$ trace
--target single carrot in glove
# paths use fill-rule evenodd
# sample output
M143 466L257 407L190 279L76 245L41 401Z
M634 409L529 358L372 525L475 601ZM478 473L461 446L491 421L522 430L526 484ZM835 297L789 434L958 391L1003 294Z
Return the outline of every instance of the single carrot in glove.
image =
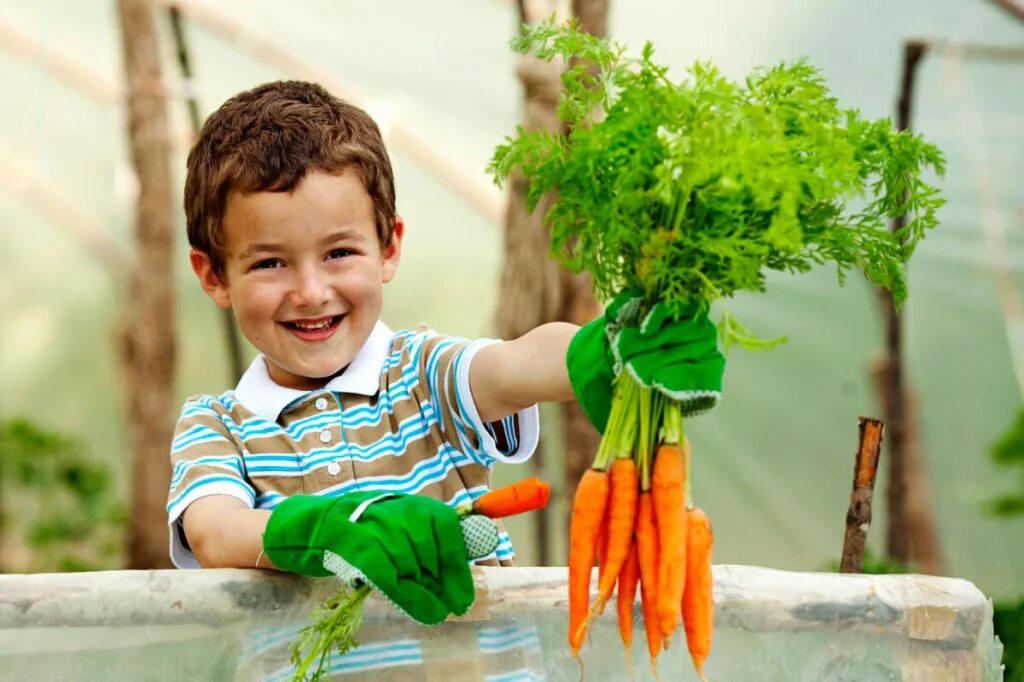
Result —
M713 543L713 535L709 519L705 512L697 507L688 511L687 560L686 578L681 610L686 634L687 645L695 668L699 677L703 681L702 667L710 652L713 628L713 587L711 558Z
M581 478L575 494L570 525L569 572L569 642L573 656L577 657L584 641L589 603L591 572L594 562L599 531L603 523L607 507L609 488L609 476L607 472L595 469L588 469Z
M685 585L687 520L685 506L685 453L682 445L671 443L664 443L659 446L654 460L652 482L652 496L658 536L658 594L657 611L662 635L667 641L678 626L680 618L680 607Z
M550 497L550 485L534 477L530 477L512 484L487 492L473 502L473 513L483 515L493 519L500 518L536 510L545 507Z

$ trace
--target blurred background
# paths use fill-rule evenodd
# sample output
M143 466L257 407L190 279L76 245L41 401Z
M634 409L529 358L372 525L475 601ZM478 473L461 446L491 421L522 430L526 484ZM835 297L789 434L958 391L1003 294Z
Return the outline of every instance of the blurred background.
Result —
M150 496L150 511L129 490L166 475L166 435L186 395L221 392L236 382L221 315L199 288L188 267L181 188L194 122L238 91L278 78L312 78L363 106L380 121L391 152L407 235L402 267L385 292L384 321L396 330L424 321L440 332L471 337L508 335L525 315L585 318L597 309L578 282L563 276L554 304L528 269L543 253L506 253L506 239L523 219L484 173L491 151L518 124L546 107L543 94L523 87L553 74L525 67L507 46L520 21L591 7L609 35L638 51L648 39L677 78L696 60L708 60L737 79L755 67L803 57L820 68L840 103L872 117L896 116L908 40L921 39L908 123L943 150L948 162L940 227L925 240L910 265L910 298L902 312L902 366L909 410L906 479L889 498L889 452L883 446L869 546L878 570L894 566L967 578L998 600L1024 593L1024 530L1021 446L1009 437L995 458L994 445L1014 428L1022 397L1021 289L1024 274L1024 11L1009 0L692 2L520 3L500 0L413 2L191 0L117 3L105 0L4 0L0 5L0 264L0 571L17 572L142 567L167 546L159 518L166 488ZM825 268L804 277L772 276L767 295L741 297L729 309L762 336L789 335L788 343L768 353L731 352L722 407L690 423L695 497L716 523L716 561L801 570L835 570L842 546L860 416L885 417L874 377L885 368L886 321L876 293L856 275L841 289L832 270ZM166 93L171 178L173 311L157 321L140 314L135 213L139 187L127 130L124 4L149 13L151 32L136 33L158 59L162 80L141 80L143 93ZM544 454L536 462L497 468L496 484L540 473L560 492L546 517L509 523L521 564L565 564L565 502L581 457L590 457L597 442L563 407L544 406ZM150 332L169 338L172 404L135 469L145 439L126 404L149 394L124 358L124 341ZM888 536L893 498L901 504L895 541ZM247 364L254 351L243 344L241 361Z

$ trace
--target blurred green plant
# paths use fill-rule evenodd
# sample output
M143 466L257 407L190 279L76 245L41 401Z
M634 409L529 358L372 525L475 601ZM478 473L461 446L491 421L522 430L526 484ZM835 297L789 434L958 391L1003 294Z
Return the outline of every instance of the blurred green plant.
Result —
M987 507L989 512L997 516L1013 516L1024 514L1024 406L1018 412L1015 419L1009 428L992 446L991 457L999 466L1012 468L1017 467L1020 475L1018 488L1016 492L1011 492L1000 496L988 502Z
M1024 599L1016 600L1002 600L994 604L994 626L995 632L1004 646L1004 652L1002 661L1005 667L1004 674L1004 682L1024 682Z
M992 446L991 457L996 464L1002 467L1017 468L1019 474L1017 490L1003 494L987 502L986 509L992 515L1006 517L1024 515L1024 407L1021 407L1010 426ZM994 604L994 621L995 631L1004 646L1003 662L1005 666L1004 677L1005 682L1024 682L1024 597L1015 599L1003 600Z
M0 421L0 529L5 537L0 569L30 572L96 570L116 567L120 564L121 541L126 515L123 504L111 499L109 470L105 465L89 458L78 440L41 428L25 418L14 418Z
M901 574L912 573L916 570L913 565L897 562L876 554L869 548L865 548L861 573L866 574ZM820 570L830 572L839 572L840 564L838 560L833 560L824 565Z

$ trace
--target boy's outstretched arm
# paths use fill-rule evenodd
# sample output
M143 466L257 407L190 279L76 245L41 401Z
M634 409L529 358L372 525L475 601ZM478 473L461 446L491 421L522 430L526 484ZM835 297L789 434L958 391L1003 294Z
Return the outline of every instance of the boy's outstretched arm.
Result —
M238 499L228 495L212 495L198 499L190 505L183 514L182 523L192 552L203 568L276 568L263 552L263 535L271 512L267 510L251 509Z
M539 326L517 339L493 344L482 348L473 360L470 370L470 385L476 406L482 420L486 422L499 420L537 403L566 401L574 398L566 367L566 354L569 344L579 327L566 322L555 322Z

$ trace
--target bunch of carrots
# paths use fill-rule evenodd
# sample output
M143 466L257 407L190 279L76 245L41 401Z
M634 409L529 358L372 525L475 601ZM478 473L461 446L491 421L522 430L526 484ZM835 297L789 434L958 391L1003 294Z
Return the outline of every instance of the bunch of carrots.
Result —
M648 648L655 677L657 657L682 622L689 651L698 675L703 679L702 667L710 652L713 624L713 601L711 568L712 534L708 515L692 504L690 480L690 447L684 436L682 413L679 403L637 383L627 371L618 375L609 421L593 466L582 476L575 495L570 528L569 581L570 616L569 643L574 657L578 657L589 625L603 610L617 586L617 622L630 667L635 597L639 585ZM590 603L591 573L596 558L599 572L597 597Z

